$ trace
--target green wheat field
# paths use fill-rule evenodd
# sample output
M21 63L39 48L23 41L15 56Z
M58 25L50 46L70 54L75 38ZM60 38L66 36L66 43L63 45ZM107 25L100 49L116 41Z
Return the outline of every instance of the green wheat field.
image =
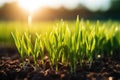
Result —
M53 27L57 27L59 23L60 25L61 21L61 20L59 21L47 21L43 22L45 21L39 22L33 22L31 26L29 26L27 22L24 22L20 21L22 22L10 21L6 22L8 21L0 21L0 43L9 44L11 44L13 42L11 38L11 32L15 32L17 31L23 33L25 30L25 32L29 30L30 31L33 33L39 32L38 33L44 34L50 30L48 29L52 29ZM105 27L106 30L112 27L116 28L117 32L117 35L115 35L119 38L117 39L120 39L120 21L111 21L113 20L105 21L97 21L83 20L79 20L83 22L82 23L81 25L85 26L98 27ZM76 22L74 21L64 21L65 25L72 29L75 29L75 26Z
M30 56L32 56L34 60L35 67L37 68L37 61L39 57L39 55L43 65L44 65L44 57L45 57L44 53L45 49L47 51L47 55L50 61L50 65L53 66L55 65L56 72L58 69L58 62L59 62L64 65L69 65L70 67L71 72L75 72L78 61L82 67L82 62L86 56L87 59L86 62L87 65L88 63L90 68L91 66L92 61L98 58L98 55L103 56L101 57L112 56L116 55L120 56L120 51L119 53L120 47L120 22L118 21L111 21L113 20L105 21L97 21L83 20L79 20L79 18L76 19L78 20L72 21L65 21L61 20L59 21L55 21L49 22L51 21L45 22L34 22L30 25L27 24L27 22L7 22L1 21L0 24L0 42L1 46L16 46L16 48L18 51L22 60L23 60L23 67L24 65L24 60Z

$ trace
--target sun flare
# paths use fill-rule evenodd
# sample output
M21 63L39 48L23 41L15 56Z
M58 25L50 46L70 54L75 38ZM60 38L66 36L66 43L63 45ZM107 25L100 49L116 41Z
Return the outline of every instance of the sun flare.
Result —
M40 3L41 3L40 1L42 0L18 0L18 4L24 9L28 10L30 13L36 10L36 9L40 7ZM42 5L43 4L41 4L41 5Z

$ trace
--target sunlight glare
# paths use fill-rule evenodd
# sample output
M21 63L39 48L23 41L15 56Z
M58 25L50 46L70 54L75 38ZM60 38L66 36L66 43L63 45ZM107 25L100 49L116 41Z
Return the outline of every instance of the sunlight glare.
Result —
M28 23L30 27L32 23L32 16L30 14L28 17Z
M29 11L30 13L34 11L38 8L39 8L39 4L43 1L39 0L18 0L18 4L23 8ZM42 4L41 3L41 5L42 5Z

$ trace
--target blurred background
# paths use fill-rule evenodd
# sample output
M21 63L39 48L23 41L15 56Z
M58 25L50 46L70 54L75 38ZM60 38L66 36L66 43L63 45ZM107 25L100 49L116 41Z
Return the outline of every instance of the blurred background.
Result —
M28 0L0 0L0 20L9 21L22 21L27 20L27 18L30 13L28 9L31 7L29 6L35 7L37 4L37 8L33 11L32 10L32 15L33 21L46 20L60 20L58 19L71 20L76 19L77 14L78 16L79 14L80 18L87 19L97 20L95 19L104 20L120 20L120 0L33 0L33 2L31 2ZM23 1L23 3L21 2L20 4L20 1Z
M31 32L36 33L34 32L44 33L49 30L49 26L50 27L56 26L54 25L61 22L60 21L62 18L64 21L68 21L69 26L75 27L74 26L77 15L79 15L79 18L87 21L93 21L93 24L99 20L103 22L103 23L110 24L107 26L111 27L112 26L119 27L120 25L119 23L120 19L120 0L0 0L0 53L13 53L13 51L16 52L16 48L14 44L13 38L11 36L11 32L16 32L14 31L22 32L26 31L26 27L27 28L31 29ZM107 22L108 21L110 22Z

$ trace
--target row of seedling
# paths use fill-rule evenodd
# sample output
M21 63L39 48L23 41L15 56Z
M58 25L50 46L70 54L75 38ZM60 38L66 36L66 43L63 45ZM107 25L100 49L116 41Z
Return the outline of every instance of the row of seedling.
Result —
M23 61L23 65L25 59L30 57L31 55L34 60L34 63L36 67L38 63L37 62L39 56L41 60L43 65L45 65L44 59L45 55L44 51L46 50L47 52L47 54L51 67L55 66L55 70L58 71L59 67L58 64L60 63L63 65L69 66L70 68L71 73L73 73L75 72L77 68L77 66L78 62L80 66L87 65L88 65L90 69L92 62L92 61L98 59L98 55L102 57L108 56L112 56L114 53L114 51L119 51L120 47L120 42L117 34L119 33L114 26L107 28L106 25L100 25L99 21L98 21L93 25L92 26L88 20L86 23L83 20L79 21L79 18L77 18L75 26L73 26L73 28L68 27L68 24L66 24L62 21L53 28L54 29L46 33L46 35L42 36L41 35L36 33L35 36L36 36L34 40L30 39L32 38L30 34L26 32L23 34L15 33L14 35L12 32L12 35L14 39L15 44Z

